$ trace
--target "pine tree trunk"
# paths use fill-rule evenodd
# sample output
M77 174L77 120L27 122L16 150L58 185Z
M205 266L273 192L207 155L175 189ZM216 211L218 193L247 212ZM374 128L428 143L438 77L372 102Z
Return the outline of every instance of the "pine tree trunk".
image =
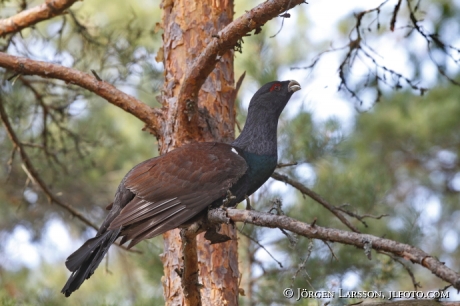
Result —
M186 111L181 111L178 101L179 87L183 81L186 70L212 39L216 39L215 34L233 19L233 0L164 0L162 4L163 12L162 22L164 31L163 42L163 54L158 57L163 59L165 70L165 81L162 94L163 112L163 134L159 142L161 155L186 143L194 141L215 141L230 142L234 137L234 91L233 52L227 52L218 62L213 72L208 76L197 97L188 97ZM198 236L196 248L198 264L198 282L202 285L199 296L202 305L238 305L238 281L239 277L236 232L231 226L225 226L221 231L234 239L224 243L212 245L203 238L203 234ZM183 264L182 242L177 229L164 234L164 252L162 256L165 274L162 280L166 305L174 305L195 304L184 297L180 274Z

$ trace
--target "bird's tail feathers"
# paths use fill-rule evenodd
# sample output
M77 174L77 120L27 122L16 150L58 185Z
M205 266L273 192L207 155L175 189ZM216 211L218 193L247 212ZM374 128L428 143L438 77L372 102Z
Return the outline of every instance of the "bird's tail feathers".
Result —
M100 263L110 247L115 241L118 238L121 228L119 229L111 230L107 231L101 235L90 239L84 243L81 247L69 256L66 261L66 266L72 273L61 292L67 297L73 292L79 288L83 282L91 276Z

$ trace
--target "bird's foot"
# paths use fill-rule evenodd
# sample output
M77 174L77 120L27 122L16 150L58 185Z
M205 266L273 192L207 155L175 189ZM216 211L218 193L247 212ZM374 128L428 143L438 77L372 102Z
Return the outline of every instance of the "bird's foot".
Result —
M230 190L227 190L227 195L225 199L223 199L222 203L223 207L227 207L231 204L232 200L236 199L236 197L232 194Z
M225 242L232 239L228 236L223 234L218 233L218 228L215 226L206 231L205 236L204 234L205 239L209 240L211 244L215 244Z

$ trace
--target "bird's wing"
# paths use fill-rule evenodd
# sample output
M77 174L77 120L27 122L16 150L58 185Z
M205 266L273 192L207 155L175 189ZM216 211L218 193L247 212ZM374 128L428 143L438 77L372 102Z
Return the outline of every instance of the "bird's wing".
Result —
M145 161L131 170L122 182L127 189L135 195L133 199L123 207L118 215L110 224L109 229L123 228L120 236L124 236L122 243L131 239L130 247L144 239L150 238L175 228L189 220L216 200L225 196L230 188L247 170L247 165L244 159L232 150L232 146L221 143L193 143L179 148L159 157Z

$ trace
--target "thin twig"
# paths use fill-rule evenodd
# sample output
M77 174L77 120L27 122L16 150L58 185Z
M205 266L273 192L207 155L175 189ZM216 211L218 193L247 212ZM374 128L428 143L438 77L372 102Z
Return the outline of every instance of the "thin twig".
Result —
M71 213L71 215L82 221L82 222L98 231L97 226L79 212L69 205L63 202L59 199L55 197L48 187L39 175L35 168L32 164L22 144L19 140L12 127L9 120L4 107L3 102L0 96L0 117L2 121L5 126L7 133L10 139L17 148L19 152L24 165L27 170L28 174L32 177L34 182L41 188L47 197L49 201L54 203Z
M236 102L237 96L241 86L246 74L246 71L244 71L242 75L238 78L233 95L233 102L235 110L236 110ZM240 134L242 130L238 120L236 120L236 115L235 118L235 122L239 132Z
M288 10L286 10L286 11L278 17L283 17L281 25L277 33L269 37L269 38L273 38L277 36L281 31L284 25L284 22L285 18L290 18L290 14L287 13ZM293 0L290 0L290 1L287 7L290 8L291 6L291 1Z
M327 242L328 241L322 241L329 249L331 253L332 257L338 261L339 261L339 260L335 254L332 248Z
M274 172L271 177L275 179L286 183L292 186L298 190L303 194L308 196L323 206L330 211L344 224L353 231L359 233L359 230L346 219L345 216L332 205L330 204L319 195L308 188L299 182L292 179L284 175Z
M307 249L307 253L305 259L299 264L298 268L294 274L291 278L291 286L289 287L294 287L294 282L297 277L299 272L302 270L304 270L307 276L308 277L309 277L308 273L306 270L306 263L310 257L313 250L313 241L311 238ZM310 283L308 279L307 280L307 281L312 288L313 288L312 284Z
M395 6L390 24L390 30L393 31L394 31L397 17L397 15L399 11L402 1L403 0L398 0L397 4Z
M359 215L343 208L343 206L349 205L348 204L337 207L336 205L335 209L339 210L348 215L355 218L361 222L366 228L368 227L367 223L363 220L366 218L377 219L377 220L382 218L385 217L389 216L389 214L382 214L377 216L369 214L367 214Z
M379 253L383 254L389 257L393 260L399 263L406 271L409 275L411 279L415 291L419 290L417 289L422 287L419 282L416 281L415 276L410 268L402 261L398 258L391 254L387 252L379 251Z
M239 232L246 237L255 243L267 253L280 267L280 268L284 268L283 267L282 263L277 260L261 243L252 237L250 235L239 229L238 228L238 232Z
M278 169L281 168L292 166L298 165L298 163L296 162L291 162L289 163L278 163L276 168Z

